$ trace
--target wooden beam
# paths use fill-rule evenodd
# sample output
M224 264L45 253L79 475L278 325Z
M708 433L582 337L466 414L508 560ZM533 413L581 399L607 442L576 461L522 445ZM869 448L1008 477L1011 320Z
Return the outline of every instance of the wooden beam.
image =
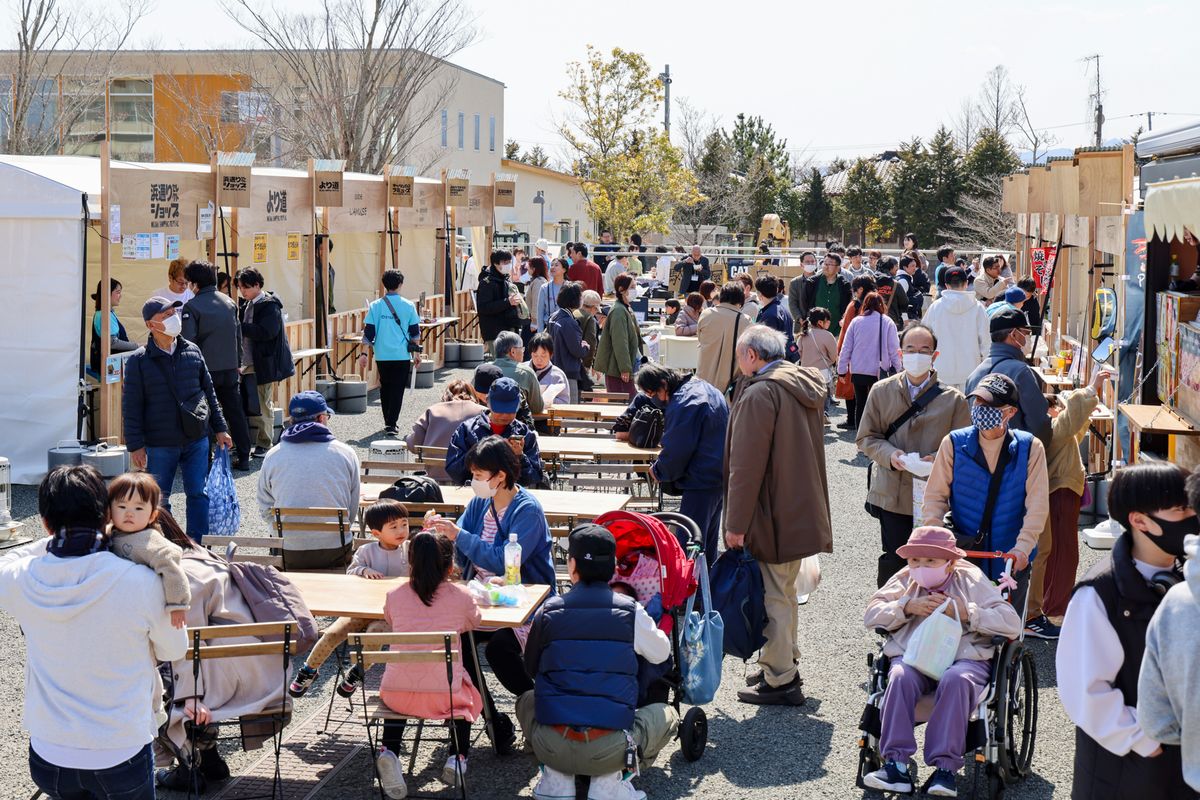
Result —
M109 239L110 228L109 224L110 214L111 163L110 144L106 136L101 145L101 271L99 285L100 320L98 334L93 330L93 335L100 336L99 389L99 403L98 430L92 433L100 438L112 436L115 428L112 418L114 402L114 385L107 381L107 364L111 351L111 337L109 333L111 311L111 243Z

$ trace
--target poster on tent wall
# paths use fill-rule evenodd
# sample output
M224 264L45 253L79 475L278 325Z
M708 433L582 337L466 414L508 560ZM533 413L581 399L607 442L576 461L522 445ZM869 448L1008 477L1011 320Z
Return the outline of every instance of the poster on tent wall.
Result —
M493 222L493 191L491 186L477 185L470 185L468 192L468 203L466 209L458 211L455 220L458 225L465 227L491 227Z
M191 241L197 228L197 208L213 201L212 176L208 169L184 171L134 168L113 164L110 171L109 204L121 206L121 226L124 233L137 235L154 233L179 235L184 239Z
M445 200L444 185L439 182L416 182L414 186L414 200L412 208L397 208L399 219L398 224L400 228L441 228L445 223Z
M342 206L328 209L328 230L329 234L346 233L368 233L382 231L385 222L387 185L382 179L366 180L347 179L344 183Z
M1053 272L1057 248L1053 246L1047 247L1035 247L1030 249L1031 267L1038 289L1044 291L1050 288L1051 278Z
M251 188L250 207L239 212L239 225L241 230L278 236L284 236L296 230L310 230L313 211L311 196L311 179L300 173L287 176L265 175L255 173Z

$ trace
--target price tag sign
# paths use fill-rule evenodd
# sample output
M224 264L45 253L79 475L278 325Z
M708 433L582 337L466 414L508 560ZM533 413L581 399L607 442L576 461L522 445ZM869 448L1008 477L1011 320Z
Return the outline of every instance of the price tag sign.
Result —
M297 232L289 232L287 235L287 261L297 261L301 260L301 233Z
M263 264L267 263L267 234L263 233L255 233L253 240L253 264Z

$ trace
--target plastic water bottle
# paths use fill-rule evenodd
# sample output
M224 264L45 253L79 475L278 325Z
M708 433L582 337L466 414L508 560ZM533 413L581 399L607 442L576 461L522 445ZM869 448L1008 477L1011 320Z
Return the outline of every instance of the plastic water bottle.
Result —
M520 585L521 581L520 571L522 550L516 533L510 533L508 542L504 547L505 581L506 585Z

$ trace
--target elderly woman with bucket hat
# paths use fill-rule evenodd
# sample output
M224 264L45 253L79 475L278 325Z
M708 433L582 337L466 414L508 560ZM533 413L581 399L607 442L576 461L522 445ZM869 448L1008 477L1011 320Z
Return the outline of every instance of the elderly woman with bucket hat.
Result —
M908 772L909 759L917 752L914 731L916 702L931 691L936 696L925 734L925 762L936 769L925 792L933 796L955 796L955 773L962 768L967 725L980 693L989 681L993 635L1014 638L1020 634L1023 619L979 568L965 560L966 553L957 547L954 534L943 527L918 527L896 552L908 562L869 602L863 623L870 629L884 629L889 633L882 652L891 658L887 687L881 706L882 723L880 747L885 763L881 769L864 777L864 784L879 791L912 792L915 777ZM958 619L964 628L951 664L937 680L910 664L907 653L920 626L935 613L946 613Z

